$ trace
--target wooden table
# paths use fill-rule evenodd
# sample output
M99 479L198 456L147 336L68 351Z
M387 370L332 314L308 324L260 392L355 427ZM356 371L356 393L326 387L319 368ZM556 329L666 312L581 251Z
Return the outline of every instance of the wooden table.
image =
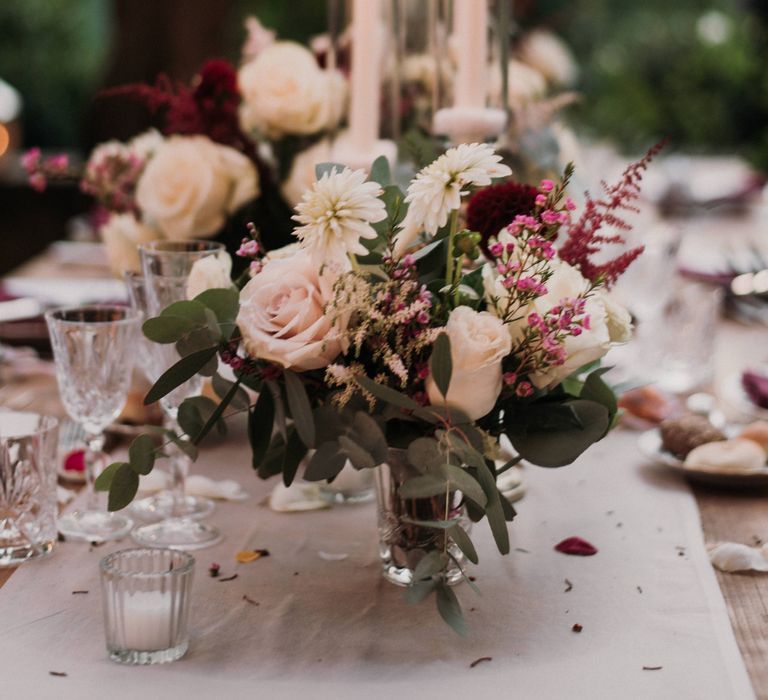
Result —
M765 574L717 574L734 630L757 696L768 700L768 579ZM695 486L694 491L699 507L705 539L709 543L728 541L755 544L768 541L768 492L755 494L751 493L717 491ZM752 329L741 329L728 323L727 342L721 343L720 354L727 359L733 354L735 345L754 343L756 331ZM50 259L43 257L33 261L15 273L36 276L51 275L55 268L59 277L63 274ZM74 269L69 268L66 274L76 276L100 276L93 268ZM53 378L48 377L48 390L41 390L48 400L55 389ZM12 570L0 570L0 587L12 576Z

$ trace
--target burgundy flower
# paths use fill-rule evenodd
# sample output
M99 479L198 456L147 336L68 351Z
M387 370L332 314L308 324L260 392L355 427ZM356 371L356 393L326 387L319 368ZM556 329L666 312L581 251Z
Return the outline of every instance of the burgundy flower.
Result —
M467 211L467 228L480 233L482 237L481 246L484 252L488 255L488 242L490 237L498 235L499 231L508 225L519 215L529 215L534 211L538 192L537 188L524 184L511 181L493 185L478 190L469 201Z

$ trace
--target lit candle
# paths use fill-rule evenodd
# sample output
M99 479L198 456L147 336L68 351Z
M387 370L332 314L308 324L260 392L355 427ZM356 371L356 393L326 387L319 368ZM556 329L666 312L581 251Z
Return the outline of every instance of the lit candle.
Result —
M173 645L172 615L173 607L173 601L170 591L138 591L124 596L122 609L123 621L122 629L124 638L120 642L124 648L137 651L151 651L167 649Z
M367 154L374 151L379 134L380 110L380 74L382 54L381 45L381 7L380 0L353 0L352 35L351 98L349 118L350 145L362 153Z
M453 23L458 65L454 85L454 106L464 108L484 108L486 104L486 89L488 48L487 43L487 33L488 21L486 0L454 0L454 19Z

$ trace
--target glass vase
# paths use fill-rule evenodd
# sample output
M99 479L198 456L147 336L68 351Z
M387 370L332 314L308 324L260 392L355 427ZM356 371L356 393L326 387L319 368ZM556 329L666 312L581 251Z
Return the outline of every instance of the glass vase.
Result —
M466 514L461 492L455 491L426 498L409 498L401 496L400 489L407 480L422 473L407 461L405 451L392 449L389 455L388 462L377 467L375 480L378 511L379 550L384 578L397 585L406 586L412 582L415 569L423 557L433 551L445 551L452 557L440 575L450 586L462 581L465 557L457 545L447 536L444 530L415 524L411 521L432 521L458 518L462 527L468 531L471 524Z

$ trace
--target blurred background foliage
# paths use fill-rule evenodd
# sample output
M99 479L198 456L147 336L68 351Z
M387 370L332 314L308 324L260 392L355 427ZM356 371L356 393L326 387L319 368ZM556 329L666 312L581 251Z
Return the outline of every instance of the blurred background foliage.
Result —
M581 68L578 88L585 98L569 114L582 133L614 141L622 151L637 151L662 136L671 136L674 150L692 153L739 153L763 171L768 171L768 0L517 0L515 11L522 29L546 25L562 36L571 47ZM84 123L94 94L104 82L115 32L114 4L105 0L3 0L0 4L0 76L21 90L25 100L24 128L26 143L54 147L83 145ZM219 0L225 20L220 28L222 54L235 60L244 36L242 21L247 14L257 14L265 26L275 28L281 37L304 41L326 28L326 3L320 0ZM155 2L159 0L129 0L133 2ZM197 0L187 0L187 9Z

